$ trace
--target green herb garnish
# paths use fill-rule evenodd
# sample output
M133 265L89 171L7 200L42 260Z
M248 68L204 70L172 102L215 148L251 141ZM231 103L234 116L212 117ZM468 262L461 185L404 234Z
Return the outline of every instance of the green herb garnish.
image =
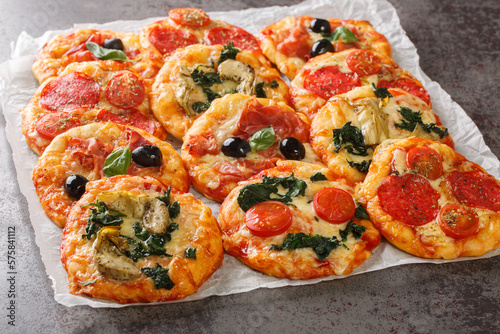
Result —
M109 154L105 160L104 165L103 172L106 177L111 177L117 175L123 175L127 173L127 170L130 165L131 161L131 152L129 147L124 148L120 148L116 149Z
M237 48L234 47L234 43L232 42L230 42L226 45L224 45L224 49L225 50L221 51L220 56L218 62L219 64L228 59L232 59L235 60L236 56L241 50Z
M376 87L374 83L371 84L372 89L377 97L381 99L383 99L387 97L391 98L393 97L391 93L389 92L387 88L383 87Z
M180 212L180 204L176 201L171 204L170 203L171 191L172 187L168 187L167 191L164 191L163 195L157 197L155 198L163 202L167 206L169 213L170 220L171 219L175 219L178 215ZM172 226L176 226L177 229L179 225L175 223L171 223L168 228Z
M352 161L347 160L348 163L350 167L354 167L359 171L363 173L369 172L368 171L372 161L371 159L369 160L363 160L363 161L359 163Z
M159 289L164 288L168 290L172 289L175 285L168 275L168 269L163 268L160 264L156 263L156 267L147 267L141 268L141 272L142 272L146 275L154 280L154 288Z
M320 172L319 172L315 174L310 177L310 180L313 182L327 180L327 177L323 174Z
M97 282L97 279L93 279L95 280L92 280L82 283L81 286L85 286L93 284Z
M91 210L91 213L88 218L88 222L85 231L86 233L82 235L82 239L86 237L86 238L90 240L92 236L98 232L102 227L107 226L120 226L123 222L123 218L125 215L115 210L108 208L105 203L101 202L98 200L94 203L90 203L84 206L85 207L89 206Z
M330 35L323 35L324 38L334 43L340 41L338 40L342 39L344 43L353 43L359 41L356 37L353 32L352 32L348 29L342 26L338 26Z
M275 80L274 79L271 83L261 82L257 84L256 85L255 89L256 97L259 98L267 98L267 96L264 90L264 86L266 85L272 88L277 88L279 85L277 81Z
M211 87L212 85L222 83L222 81L220 78L219 74L216 72L205 72L202 70L198 70L198 68L195 68L191 74L191 76L196 85L203 87Z
M254 151L260 151L265 149L271 146L275 141L275 133L273 127L270 125L256 132L250 137L249 142L250 147Z
M104 48L93 42L88 42L84 45L86 45L87 49L92 52L95 57L101 60L108 60L125 61L134 62L139 60L139 58L137 59L130 60L123 51L114 49L110 49Z
M356 203L355 216L355 218L360 219L370 219L368 214L363 206L358 203Z
M196 113L200 113L206 111L210 107L211 103L212 102L206 102L196 101L192 104L192 108Z
M350 220L347 224L346 228L342 230L338 231L342 239L342 242L346 242L349 232L352 233L352 234L355 239L359 239L362 235L362 233L366 230L365 226L355 224L353 220Z
M140 223L136 222L133 226L134 235L140 241L123 236L125 238L129 241L129 250L125 251L125 255L130 258L135 262L142 258L153 255L172 257L172 255L166 253L166 249L164 248L164 244L171 240L171 233L180 226L176 223L171 223L167 228L166 234L151 234L144 228L142 228Z
M184 253L184 257L187 258L196 259L196 248L190 247L186 249Z
M437 134L441 139L444 137L449 135L447 128L443 129L435 124L436 123L424 124L423 122L420 111L416 111L416 112L409 108L405 107L401 107L397 110L403 117L400 123L396 123L395 126L401 129L403 129L411 132L415 130L416 126L419 124L425 132L429 133L433 132Z
M351 125L350 121L346 123L339 129L333 129L333 142L336 148L333 152L338 153L341 147L344 146L348 153L361 156L368 156L367 150L371 147L365 145L364 137L361 131L358 127Z

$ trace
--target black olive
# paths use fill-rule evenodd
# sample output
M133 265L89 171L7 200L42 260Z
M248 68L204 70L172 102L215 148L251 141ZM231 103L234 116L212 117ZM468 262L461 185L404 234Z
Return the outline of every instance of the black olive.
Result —
M322 54L329 52L334 52L334 48L332 44L329 40L325 39L320 39L314 43L311 49L311 57L315 57Z
M331 34L331 27L330 23L326 20L324 19L316 18L311 21L310 27L313 32L324 34Z
M112 49L124 51L124 45L123 43L120 39L116 38L112 38L110 39L105 39L103 45L104 48L108 49Z
M293 137L290 137L283 139L280 144L280 150L283 155L286 159L293 160L300 160L304 159L305 155L306 154L304 145L297 139Z
M139 147L138 147L132 151L132 160L137 164L144 167L154 167L162 165L162 153L160 149L156 146L150 145L144 145Z
M247 153L251 151L249 143L243 139L239 137L230 137L223 141L221 150L223 154L230 157L234 157L238 158L241 157L245 157Z
M65 181L64 188L67 194L71 197L75 199L80 199L81 197L85 192L85 186L88 181L84 176L77 174L73 174L69 176L68 176Z

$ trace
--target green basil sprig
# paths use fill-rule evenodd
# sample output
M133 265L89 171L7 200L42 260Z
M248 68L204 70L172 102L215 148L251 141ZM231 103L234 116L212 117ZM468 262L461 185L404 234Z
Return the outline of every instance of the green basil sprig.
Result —
M130 165L131 161L131 150L127 147L125 148L119 148L114 150L105 160L104 165L103 172L106 177L110 177L118 175L123 175L127 173L127 170Z
M249 140L249 145L253 151L260 151L266 149L272 145L275 141L275 133L273 127L270 125L258 131L251 136Z
M327 39L334 43L341 39L342 39L344 43L353 43L358 41L358 40L354 34L348 29L342 26L338 26L330 35L323 36Z
M86 45L87 49L93 53L95 57L101 60L106 60L127 61L134 62L139 60L139 58L132 60L128 58L124 52L120 50L103 48L96 43L92 42L88 42L84 45Z

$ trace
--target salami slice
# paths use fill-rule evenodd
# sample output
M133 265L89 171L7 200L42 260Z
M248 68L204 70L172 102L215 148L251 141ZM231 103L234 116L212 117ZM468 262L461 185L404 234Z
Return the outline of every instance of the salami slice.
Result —
M439 211L438 199L440 198L440 194L432 188L429 182L423 177L417 174L408 173L402 176L396 175L392 175L387 178L378 189L378 197L382 209L394 218L412 226L418 226L423 225L434 219L437 215Z
M99 111L96 117L98 121L110 121L118 124L131 126L139 128L151 134L154 134L155 127L153 121L148 118L136 109L127 110L122 113L118 114L112 113L105 109Z
M494 211L500 211L500 187L493 177L481 171L476 171L466 172L454 171L446 177L446 181L453 195L461 204L473 207L488 209Z
M41 106L48 110L55 111L67 111L79 108L93 108L99 102L100 92L100 86L90 77L87 74L79 72L72 72L72 73L59 77L49 82L43 89L40 96L40 102Z
M344 73L339 70L338 66L334 65L332 66L326 66L310 72L305 76L303 85L306 90L317 95L326 100L335 95L345 93L353 89L353 88L361 86L362 84L358 76L355 74Z
M78 113L72 112L54 112L46 114L36 121L35 126L36 131L42 136L48 139L53 139L58 135L70 129L81 125Z
M130 72L123 72L113 76L108 82L105 88L105 93L108 100L111 104L119 108L128 109L133 108L141 104L145 97L145 88L142 79L136 75Z
M179 48L185 47L189 45L196 44L199 42L197 37L190 32L168 27L164 27L156 26L151 31L148 37L149 41L163 54L169 53Z
M242 29L237 27L230 28L220 27L215 27L207 32L206 36L209 45L214 45L218 44L223 45L229 44L229 42L233 42L234 46L241 49L249 51L255 51L260 50L259 43L253 35Z

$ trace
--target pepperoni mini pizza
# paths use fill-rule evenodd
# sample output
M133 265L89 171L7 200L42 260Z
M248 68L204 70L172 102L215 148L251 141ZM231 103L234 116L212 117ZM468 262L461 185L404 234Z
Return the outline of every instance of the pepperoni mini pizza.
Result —
M139 129L108 122L106 123L95 123L71 129L55 138L40 157L33 171L32 178L39 199L48 217L52 219L58 226L63 227L70 209L83 193L87 182L97 180L109 176L124 174L155 177L164 184L169 185L183 192L187 192L189 188L188 174L179 155L171 145Z
M61 256L62 263L68 274L69 289L72 294L81 294L122 303L155 302L181 299L196 292L201 285L221 266L223 259L223 250L220 231L210 209L190 194L183 194L168 188L159 181L149 177L125 176L117 176L97 181L88 186L87 191L70 212L62 237Z
M239 49L230 44L225 46L219 45L210 46L204 45L194 45L175 51L165 58L165 62L157 77L150 95L151 107L154 114L167 131L177 138L182 139L194 120L200 116L210 105L213 100L224 95L236 92L286 102L288 101L288 87L277 70L269 66L268 61L264 61L262 56L256 53Z
M290 16L268 26L262 30L259 36L259 41L263 52L279 70L291 79L295 77L297 73L304 65L311 58L327 52L336 52L351 48L372 50L391 58L391 47L386 38L375 30L368 21L342 20L334 18L328 19L315 18L308 16L302 16L294 17Z
M238 183L265 169L274 167L278 160L286 159L299 160L323 164L316 155L308 142L309 126L304 120L305 116L297 114L293 109L282 103L278 103L268 99L259 99L252 96L237 94L229 94L219 99L216 99L205 113L193 123L192 127L186 133L181 151L181 155L190 176L191 181L195 188L207 197L221 202Z
M310 142L313 148L331 170L353 182L362 182L370 165L375 147L388 139L399 139L413 136L432 139L446 144L453 148L453 141L446 128L442 126L440 120L428 105L420 99L399 88L382 88L363 86L354 89L346 93L332 97L318 112L313 119L311 126Z
M391 88L400 88L414 95L430 105L430 96L419 81L407 71L399 67L390 57L368 50L350 49L335 53L327 53L311 59L299 72L290 85L290 93L293 106L297 111L305 113L310 118L333 96L345 93L357 87L374 84L378 87Z
M357 189L360 203L364 204L373 223L390 242L402 250L419 257L450 259L468 256L480 256L500 246L500 181L488 174L482 167L468 160L446 145L426 139L410 138L396 141L387 141L376 149L372 164L365 180Z
M381 237L368 218L361 206L357 208L354 196L354 189L351 183L331 173L327 168L317 165L294 161L280 161L275 168L265 170L252 178L239 184L227 197L221 205L218 221L222 231L223 244L226 252L234 256L249 266L268 275L298 279L306 279L334 275L347 275L369 257L373 249L380 243Z
M160 68L163 64L163 58L179 48L183 48L194 44L219 45L225 45L233 42L234 46L241 49L254 52L258 51L261 52L259 44L256 38L251 34L244 30L223 21L210 19L207 13L200 9L196 8L177 8L169 11L168 18L148 25L141 30L140 36L141 44L145 50L146 57L151 60Z
M116 123L138 127L163 140L167 137L167 133L156 119L150 109L147 94L147 89L142 78L135 72L127 68L123 63L115 62L83 62L70 64L59 76L46 80L38 89L27 106L20 111L23 117L22 129L28 144L37 154L41 154L55 136L77 126L100 121L112 121Z

